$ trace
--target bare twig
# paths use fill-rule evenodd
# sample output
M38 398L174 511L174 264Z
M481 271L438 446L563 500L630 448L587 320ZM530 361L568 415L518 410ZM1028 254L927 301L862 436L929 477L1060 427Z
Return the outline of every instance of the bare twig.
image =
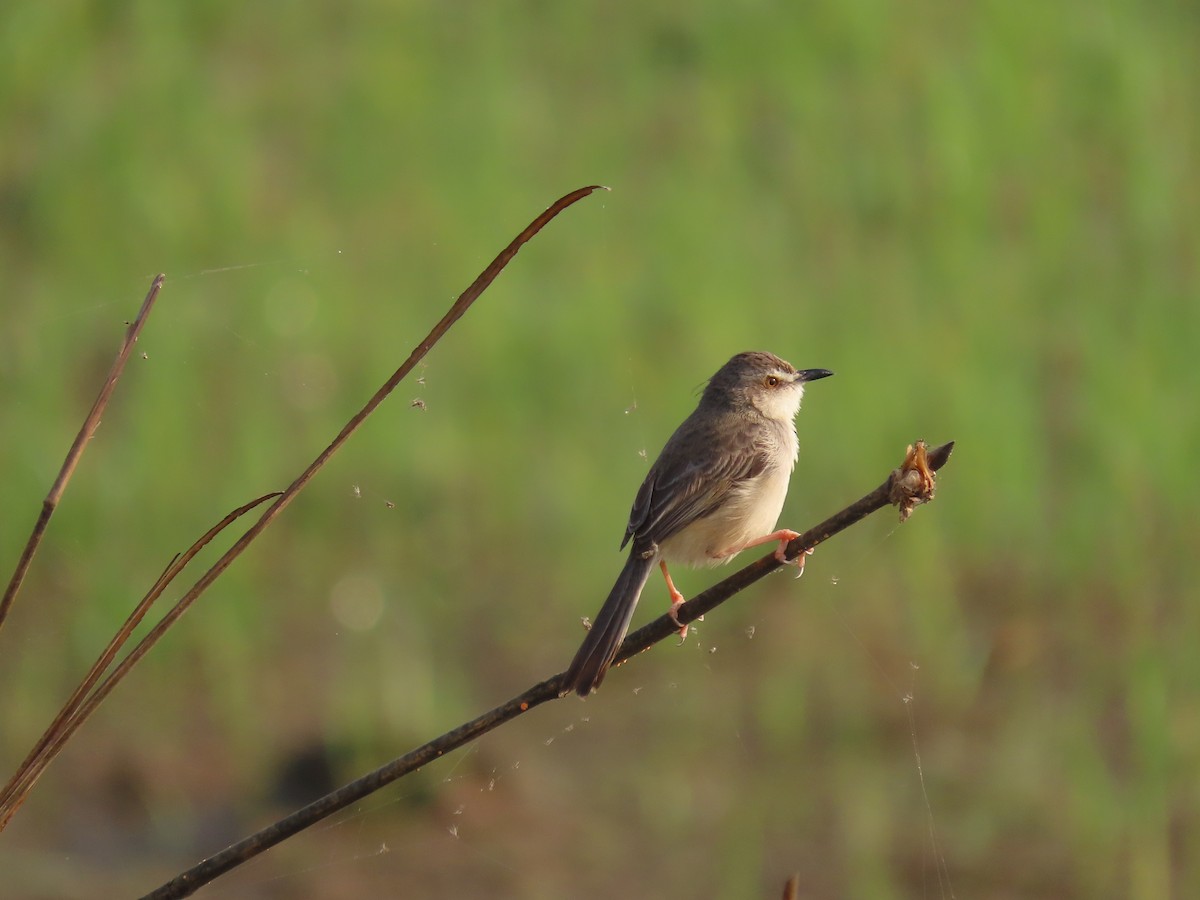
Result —
M112 394L144 326L166 276L160 273L154 279L136 318L127 328L126 335L102 387L67 455L52 488L44 500L41 511L0 602L0 628L2 628L44 535L50 519L55 511L88 443L95 434Z
M695 621L731 597L783 565L771 554L747 566L675 609L678 622L665 615L629 635L615 657L614 667L679 630L680 626ZM897 491L897 484L903 482L914 455L914 447L910 447L904 463L872 492L794 539L787 546L785 555L789 560L825 541L871 514L891 504L903 506L913 495L910 491ZM932 473L940 469L949 459L955 443L950 442L926 453L929 482L928 497L932 497L933 489ZM924 442L917 442L917 446L923 448Z
M199 579L164 616L109 677L69 719L69 736L125 674L187 610L190 606L281 513L337 451L486 289L524 245L561 212L602 187L594 185L575 190L562 197L535 218L480 274L463 292L425 338L359 412L354 415L333 440L275 501L262 515ZM56 754L66 739L65 735L53 740L49 747ZM0 819L0 828L4 828L16 807L8 809L7 816ZM23 791L17 790L21 797L33 785L29 781ZM162 282L157 280L153 293Z
M329 794L206 859L145 896L142 900L164 900L187 897L204 885L326 817L357 802L381 788L541 704L563 695L563 672L533 686L520 695ZM665 614L627 637L616 655L616 664L624 661L678 631L680 622L691 622L783 564L771 554L747 566L678 608L679 623ZM892 499L896 484L902 481L913 463L914 449L910 447L905 463L877 489L789 543L788 557L813 547L892 502L904 503L906 494ZM952 441L928 453L928 497L932 496L933 472L945 465L953 446Z
M0 792L0 830L4 829L43 773L78 727L89 717L152 643L162 623L160 622L97 688L97 683L148 610L189 562L223 530L251 509L279 495L275 492L258 498L229 513L191 546L185 553L174 558L117 632L12 777Z

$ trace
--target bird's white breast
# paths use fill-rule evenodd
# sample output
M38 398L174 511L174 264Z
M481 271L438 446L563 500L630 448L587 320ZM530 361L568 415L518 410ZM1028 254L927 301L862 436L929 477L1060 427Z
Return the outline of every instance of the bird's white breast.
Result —
M721 507L708 516L694 522L661 544L660 551L667 562L678 562L694 567L713 566L729 561L735 554L724 555L727 550L739 547L774 531L786 497L791 473L797 457L798 447L794 426L789 422L787 426L779 429L778 465L767 469L755 478L745 481L735 489Z

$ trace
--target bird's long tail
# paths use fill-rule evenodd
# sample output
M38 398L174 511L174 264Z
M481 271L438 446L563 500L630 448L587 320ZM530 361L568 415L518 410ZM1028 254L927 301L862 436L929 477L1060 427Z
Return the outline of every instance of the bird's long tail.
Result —
M573 690L585 697L599 686L614 658L618 649L626 634L642 590L657 560L657 554L645 556L635 548L631 552L621 572L567 671L563 684L563 693Z

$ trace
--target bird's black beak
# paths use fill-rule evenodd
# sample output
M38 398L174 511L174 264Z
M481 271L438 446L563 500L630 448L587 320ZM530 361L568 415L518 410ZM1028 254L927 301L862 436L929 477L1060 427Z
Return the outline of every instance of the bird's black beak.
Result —
M833 375L833 372L825 369L807 369L798 371L795 380L802 383L822 379Z

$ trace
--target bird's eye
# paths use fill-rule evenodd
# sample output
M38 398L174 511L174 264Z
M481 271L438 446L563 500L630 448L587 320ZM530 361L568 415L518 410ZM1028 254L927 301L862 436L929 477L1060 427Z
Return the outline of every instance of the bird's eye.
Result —
M765 385L770 388L773 388L779 385L780 381L779 377L773 376L767 376L764 381Z

